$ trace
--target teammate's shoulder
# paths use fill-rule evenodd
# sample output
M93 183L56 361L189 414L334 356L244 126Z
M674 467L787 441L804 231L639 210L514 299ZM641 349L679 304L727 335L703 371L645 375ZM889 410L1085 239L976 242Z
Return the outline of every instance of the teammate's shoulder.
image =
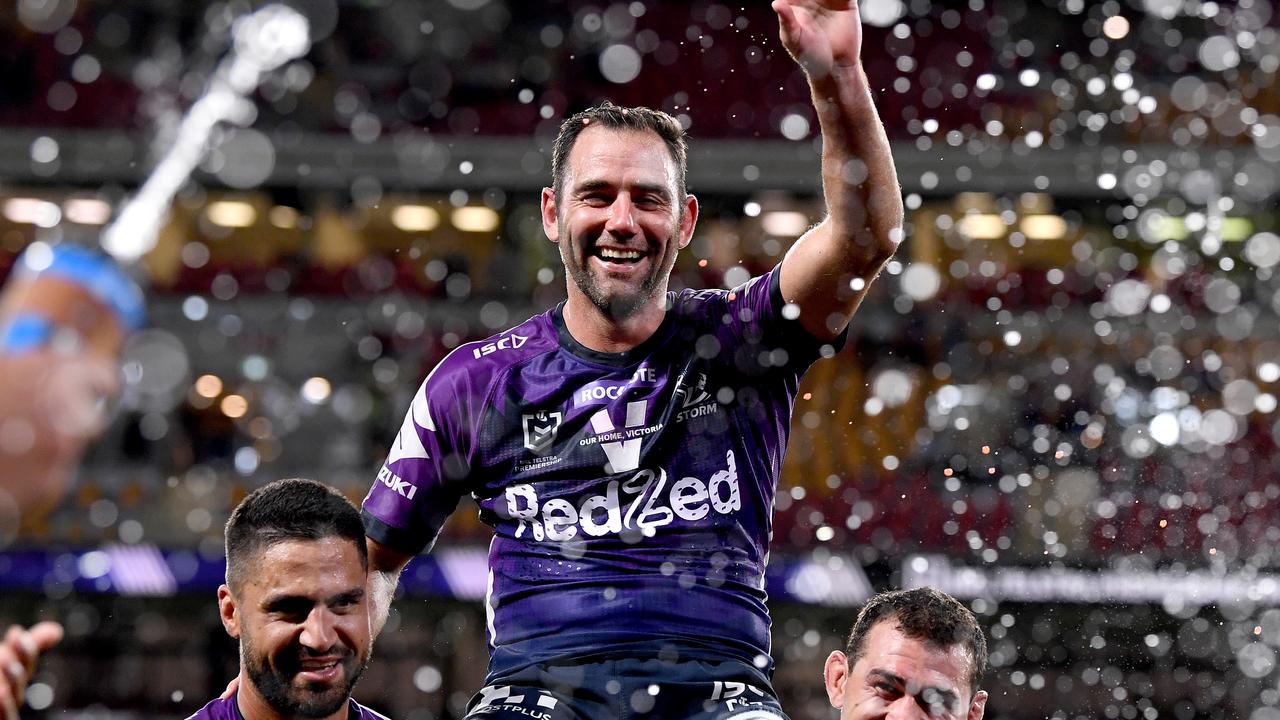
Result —
M212 700L190 716L186 720L239 720L239 715L235 707L235 696L228 698L217 698Z

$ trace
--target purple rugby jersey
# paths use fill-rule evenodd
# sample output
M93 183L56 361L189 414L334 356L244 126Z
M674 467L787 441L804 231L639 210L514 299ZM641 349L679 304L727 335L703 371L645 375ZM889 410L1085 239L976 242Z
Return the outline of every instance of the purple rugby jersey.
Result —
M230 698L213 700L186 720L244 720L236 703L236 695ZM349 703L348 720L389 720L385 716L361 706L352 699Z
M777 268L735 289L668 293L669 311L655 334L631 352L604 354L584 348L566 331L559 306L490 339L455 348L426 378L362 507L368 536L408 555L430 547L463 493L474 496L482 519L496 530L490 546L487 605L491 680L536 663L651 657L769 663L770 624L763 587L771 530L771 511L800 375L822 354L823 345L784 315Z

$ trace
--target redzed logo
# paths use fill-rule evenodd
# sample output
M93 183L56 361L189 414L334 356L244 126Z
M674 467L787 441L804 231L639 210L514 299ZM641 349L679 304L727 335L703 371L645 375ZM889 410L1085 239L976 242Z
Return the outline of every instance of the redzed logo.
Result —
M534 486L530 484L511 485L505 491L507 516L520 521L514 535L521 538L528 531L536 541L548 540L559 542L571 540L580 534L593 537L622 533L624 529L638 528L645 536L652 536L658 528L671 524L677 518L692 522L704 519L714 512L725 516L741 509L741 498L734 454L731 450L726 454L727 468L715 473L708 481L688 476L672 482L665 471L642 470L625 481L612 480L607 483L603 494L588 495L576 503L564 498L540 499Z

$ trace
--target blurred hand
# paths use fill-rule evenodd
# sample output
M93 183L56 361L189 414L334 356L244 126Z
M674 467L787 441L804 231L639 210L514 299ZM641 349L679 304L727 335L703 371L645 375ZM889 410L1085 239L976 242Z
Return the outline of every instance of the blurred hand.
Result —
M54 622L41 622L26 630L17 625L11 626L0 643L0 720L18 720L27 687L33 674L40 655L59 642L63 636L63 626Z
M772 7L779 16L780 37L784 46L811 79L822 79L828 77L834 69L854 67L859 64L862 39L862 30L856 0L774 0Z

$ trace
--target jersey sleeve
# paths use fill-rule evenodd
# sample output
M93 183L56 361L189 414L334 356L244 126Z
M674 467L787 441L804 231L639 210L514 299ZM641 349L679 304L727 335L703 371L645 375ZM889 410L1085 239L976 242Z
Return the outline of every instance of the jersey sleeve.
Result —
M475 429L485 406L483 396L487 389L464 362L462 353L454 352L433 369L416 393L387 457L362 505L366 533L370 538L399 552L415 556L433 544L447 518L454 510L463 494L469 492Z
M848 331L847 327L833 342L823 342L807 331L799 321L799 308L786 303L780 290L780 264L768 272L752 278L724 295L725 307L717 334L723 344L727 343L738 368L750 375L778 372L801 374L818 358L829 356L843 347Z

